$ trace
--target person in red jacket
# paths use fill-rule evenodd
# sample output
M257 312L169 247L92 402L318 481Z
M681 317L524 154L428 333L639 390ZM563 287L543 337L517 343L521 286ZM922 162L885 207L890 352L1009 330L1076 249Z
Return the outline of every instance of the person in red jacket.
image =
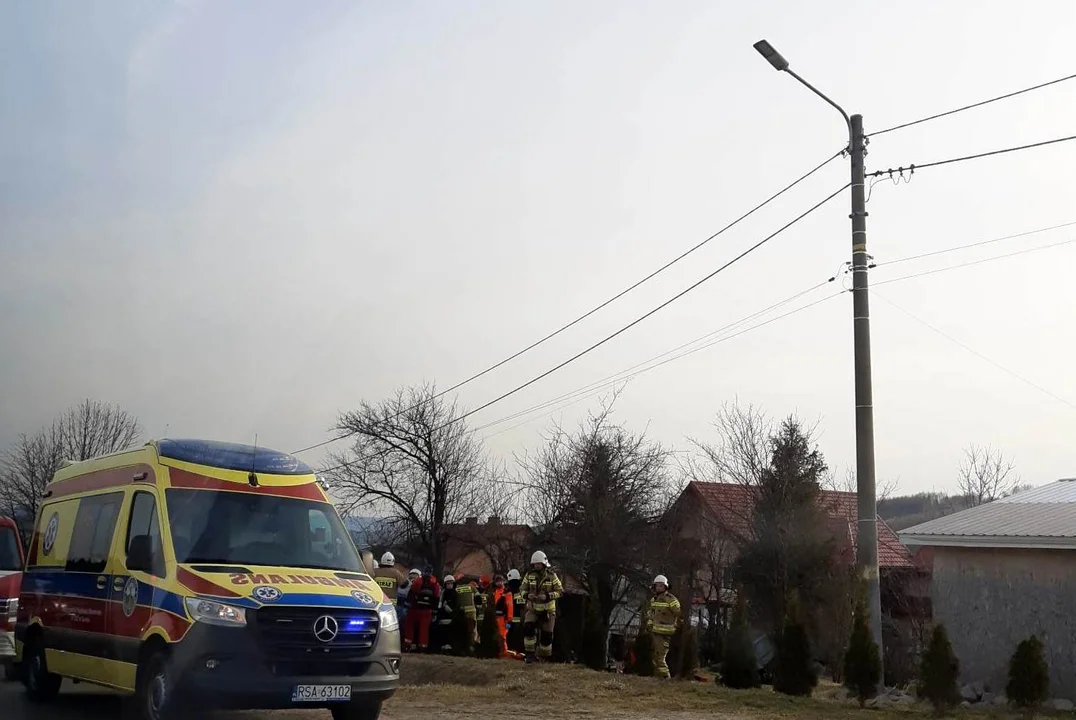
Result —
M405 618L404 645L413 651L416 647L415 641L417 637L417 649L421 652L427 651L429 644L429 634L434 612L438 605L440 594L440 587L437 580L433 575L431 566L427 566L421 577L412 582L408 598L409 609Z

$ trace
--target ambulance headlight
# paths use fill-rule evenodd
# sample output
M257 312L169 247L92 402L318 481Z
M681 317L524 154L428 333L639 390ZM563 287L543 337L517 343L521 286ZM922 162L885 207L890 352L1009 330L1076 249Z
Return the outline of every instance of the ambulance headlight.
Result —
M399 629L399 623L395 608L391 605L383 605L379 607L379 622L381 631L394 631Z
M185 602L188 613L195 621L213 625L234 627L246 625L246 614L244 609L200 598L187 598Z

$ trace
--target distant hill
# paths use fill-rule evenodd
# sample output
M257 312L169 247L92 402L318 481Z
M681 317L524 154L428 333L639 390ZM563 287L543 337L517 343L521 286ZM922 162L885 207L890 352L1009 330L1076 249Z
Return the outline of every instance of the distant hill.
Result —
M343 518L345 526L352 537L357 547L361 549L368 549L371 545L371 539L377 536L383 519L374 517L354 517L349 516Z
M969 505L967 496L952 496L941 493L920 493L912 495L892 497L878 501L878 513L893 529L899 531L967 508Z
M963 495L949 495L942 493L932 492L887 498L878 502L878 514L895 530L900 530L972 507L971 496ZM1020 484L1004 495L1011 495L1035 487L1029 484Z

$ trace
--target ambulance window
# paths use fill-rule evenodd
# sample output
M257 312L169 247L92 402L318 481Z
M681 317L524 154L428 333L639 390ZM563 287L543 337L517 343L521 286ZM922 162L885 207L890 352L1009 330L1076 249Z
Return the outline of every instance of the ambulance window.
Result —
M145 535L151 537L154 556L159 561L162 550L159 524L155 497L149 492L139 492L134 495L128 526L125 547L125 553L129 557L132 540L135 536ZM159 575L163 575L162 571Z
M123 497L122 493L110 493L110 494L85 498L80 500L66 565L66 571L99 573L105 570L120 508Z

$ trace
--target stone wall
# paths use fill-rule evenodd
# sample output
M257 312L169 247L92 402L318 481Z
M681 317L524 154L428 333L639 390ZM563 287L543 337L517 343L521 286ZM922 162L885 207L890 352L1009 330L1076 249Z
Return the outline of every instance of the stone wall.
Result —
M961 683L983 681L993 692L1003 692L1007 676L1008 662L1019 641L1036 633L1045 646L1051 676L1050 695L1076 700L1076 551L956 548L938 547L935 551L932 591L934 620L944 624L961 664Z

